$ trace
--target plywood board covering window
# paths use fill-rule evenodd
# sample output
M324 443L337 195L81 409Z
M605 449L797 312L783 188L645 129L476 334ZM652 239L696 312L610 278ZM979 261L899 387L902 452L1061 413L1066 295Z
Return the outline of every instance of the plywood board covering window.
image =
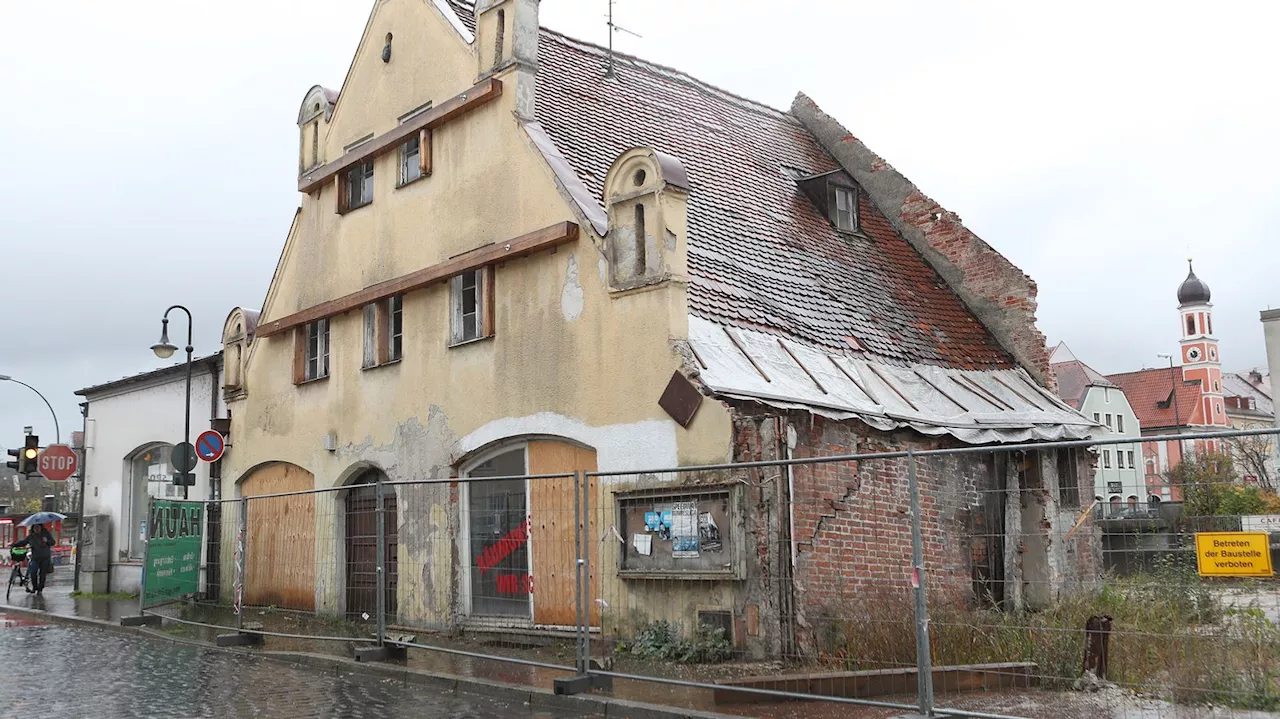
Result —
M534 623L538 625L570 626L576 622L574 570L576 566L575 527L587 537L599 537L599 523L596 518L603 513L599 498L598 478L590 476L588 492L589 522L585 524L575 518L574 501L575 484L573 478L529 480L529 515L532 552L532 573L536 589L533 594ZM535 475L595 471L597 466L596 452L590 448L555 440L530 441L527 448L528 473ZM589 597L599 597L601 572L604 566L599 542L587 541L592 554L589 564ZM600 605L595 602L589 602L591 626L600 626Z
M316 494L302 494L252 499L258 496L315 489L314 475L299 467L285 463L276 463L256 470L240 483L240 496L249 497L246 524L244 603L249 606L272 606L294 610L313 611L315 607L316 567ZM234 522L239 518L228 512L223 521ZM224 532L227 537L234 537L235 532Z
M454 276L451 280L451 333L450 344L455 345L493 336L493 268L491 265Z

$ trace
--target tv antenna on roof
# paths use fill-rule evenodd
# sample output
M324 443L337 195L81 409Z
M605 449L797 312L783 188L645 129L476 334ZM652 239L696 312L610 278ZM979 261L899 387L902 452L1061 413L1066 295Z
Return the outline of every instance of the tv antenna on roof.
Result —
M643 37L641 35L614 23L613 16L614 5L616 0L608 0L608 5L607 24L609 29L608 48L608 64L605 73L605 77L615 77L614 64L613 38L616 32L624 32L639 38Z

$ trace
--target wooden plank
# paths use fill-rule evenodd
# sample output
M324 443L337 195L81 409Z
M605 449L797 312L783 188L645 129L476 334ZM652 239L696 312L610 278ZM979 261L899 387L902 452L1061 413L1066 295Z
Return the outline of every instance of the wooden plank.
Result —
M483 309L481 336L488 337L493 337L496 331L494 325L495 318L494 307L495 298L494 283L495 272L493 266L489 265L481 271L482 311Z
M292 464L278 463L258 469L241 483L242 496L248 497L244 594L246 604L253 606L270 606L311 611L315 610L315 543L316 521L315 494L251 499L258 495L314 489L314 476L309 472Z
M294 384L302 384L305 380L305 348L306 344L305 331L305 327L296 327L293 332L294 342L293 373L293 380Z
M385 281L336 299L328 301L277 320L263 323L258 326L255 336L259 338L275 335L316 320L337 315L392 296L417 290L439 281L498 262L530 255L541 250L576 241L580 230L577 224L566 221L522 235L510 241L486 245L445 261L400 277Z
M310 193L332 178L353 166L368 159L375 158L397 148L413 135L425 129L430 130L445 124L499 97L502 93L502 81L491 78L481 82L462 93L426 111L394 129L361 144L338 159L306 173L299 178L298 188L300 192Z
M432 175L432 151L433 131L429 129L424 129L420 131L419 153L420 171L422 176L425 177Z
M531 480L530 493L531 548L534 595L534 623L540 625L573 626L576 622L576 572L574 482L572 478ZM539 439L528 444L528 465L530 474L554 474L576 471L595 471L597 464L594 450L565 442ZM590 484L589 499L592 509L585 536L589 546L596 527L595 514L598 492L595 480ZM593 561L589 581L591 599L599 596L599 569ZM598 605L591 601L591 624L599 626ZM584 529L579 521L578 530Z

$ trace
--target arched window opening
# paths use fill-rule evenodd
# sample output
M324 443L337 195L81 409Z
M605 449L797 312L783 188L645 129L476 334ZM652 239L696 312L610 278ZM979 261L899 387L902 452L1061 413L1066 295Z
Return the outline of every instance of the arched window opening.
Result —
M1187 315L1186 319L1187 329L1186 331L1188 336L1195 335L1195 319L1194 315Z
M149 498L170 499L181 497L181 488L173 484L169 465L172 445L157 443L139 450L126 459L130 479L131 509L128 527L130 557L141 558L145 547L144 537L147 531Z

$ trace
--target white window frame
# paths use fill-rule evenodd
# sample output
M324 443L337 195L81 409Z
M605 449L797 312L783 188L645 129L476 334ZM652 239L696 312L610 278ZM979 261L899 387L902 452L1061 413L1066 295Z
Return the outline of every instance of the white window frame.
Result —
M394 295L387 299L387 352L388 362L397 362L403 358L403 337L404 333L403 312L403 295Z
M859 226L857 189L840 185L832 184L830 196L831 208L831 220L837 230L844 232L856 232Z
M375 161L371 158L353 166L344 173L343 180L345 186L346 200L344 211L351 211L373 203ZM359 198L355 194L355 179L359 177Z
M1104 465L1104 469L1112 469L1111 449L1104 449L1103 452Z
M493 328L488 326L489 303L491 295L489 285L492 281L492 267L484 267L456 275L450 280L450 306L451 310L450 329L450 347L485 339L493 335ZM472 312L465 312L465 294L473 291L475 295L474 308ZM467 318L474 315L474 330L470 335L467 331ZM472 281L472 287L467 288L468 280Z
M1124 415L1118 413L1115 415L1116 419L1116 431L1122 434L1125 432L1124 423Z
M1097 424L1101 424L1102 420L1101 419L1101 412L1093 412L1093 419Z
M1112 413L1105 413L1105 423L1108 429L1113 429L1113 417Z
M471 541L470 482L460 482L460 533L458 540L461 563L462 597L465 616L474 618L471 575ZM467 477L478 466L495 457L518 449L522 451L524 460L523 475L529 475L529 447L527 442L504 442L468 461L460 470L458 476ZM482 617L486 623L505 623L531 627L534 619L534 595L530 592L529 599L528 618L514 617ZM526 547L528 563L527 572L532 577L534 562L534 538L531 525ZM531 522L531 492L530 481L525 479L526 522Z
M1128 457L1129 465L1131 469L1136 467L1134 463L1135 454L1134 450L1128 450L1127 453Z
M330 323L329 318L324 318L305 324L304 333L303 381L311 381L328 377L330 370Z

